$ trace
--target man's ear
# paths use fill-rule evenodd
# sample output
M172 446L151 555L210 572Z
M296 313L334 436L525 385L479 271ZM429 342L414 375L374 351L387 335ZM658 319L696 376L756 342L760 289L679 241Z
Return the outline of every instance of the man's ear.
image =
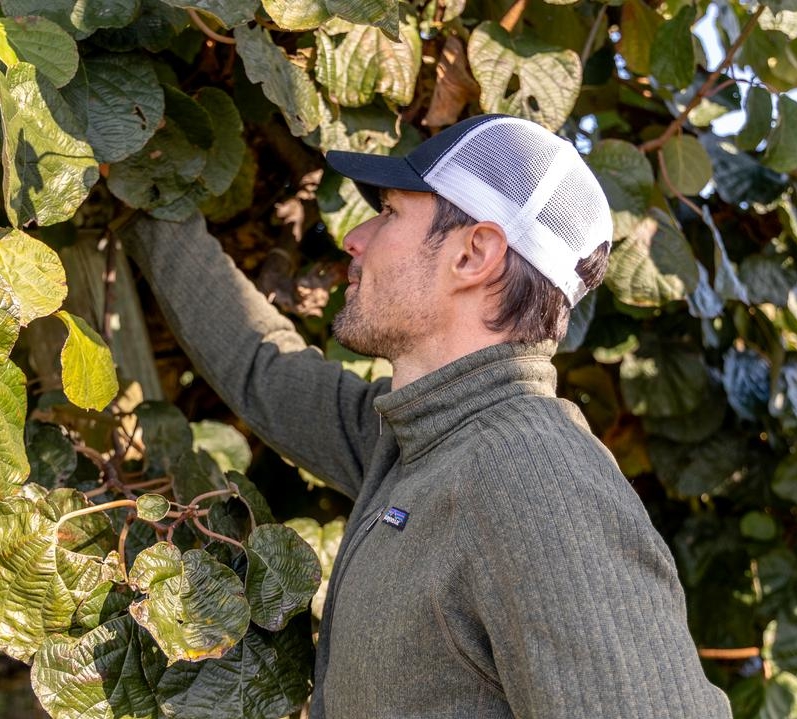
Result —
M501 227L495 223L486 221L462 228L452 258L450 268L456 284L464 288L489 282L502 271L504 258L507 250L507 243L505 234Z

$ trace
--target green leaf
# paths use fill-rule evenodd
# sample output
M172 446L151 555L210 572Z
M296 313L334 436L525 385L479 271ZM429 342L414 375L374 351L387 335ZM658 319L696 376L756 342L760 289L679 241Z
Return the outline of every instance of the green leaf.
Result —
M108 179L108 186L112 193L132 207L146 209L159 218L177 221L185 219L196 209L196 205L203 197L195 184L203 172L207 159L207 152L190 142L181 129L173 120L167 118L164 124L140 151L111 166Z
M620 27L621 38L617 44L618 49L625 61L627 69L639 75L649 75L651 71L651 49L654 43L658 27L664 22L660 15L641 0L628 0L622 4Z
M5 77L0 76L0 108L3 118L3 185L6 213L16 227L33 220L39 225L50 225L70 219L99 178L98 166L91 147L85 140L76 118L53 85L30 64L22 62L8 69Z
M146 401L139 404L134 411L141 429L145 452L145 461L150 475L157 477L170 474L181 456L191 450L193 439L190 424L180 410L172 404L158 401Z
M413 98L416 80L421 64L421 43L415 16L402 8L400 31L401 42L391 42L378 28L338 21L319 28L316 34L318 56L315 70L318 81L328 89L331 101L349 107L359 107L371 103L377 93L382 94L386 101L401 105L409 105Z
M98 333L94 330L81 318L64 311L60 311L55 314L66 326L69 333L61 353L62 376L64 391L70 402L84 409L103 410L117 394L119 388L114 364L110 350Z
M780 196L785 186L785 178L771 169L765 167L748 154L742 151L728 138L719 138L712 133L701 134L701 141L711 157L714 172L713 181L721 200L731 204L748 203L769 204Z
M134 20L140 11L140 0L77 0L71 13L70 20L78 29L88 35L101 28L118 27L124 27Z
M10 290L19 307L19 323L24 326L34 319L51 314L59 308L66 296L67 292L65 271L57 254L45 244L16 229L8 230L0 230L0 278Z
M317 28L330 18L331 14L323 0L262 0L262 6L274 22L281 28L292 31L313 30Z
M797 271L793 266L791 255L774 255L752 254L745 257L739 269L740 279L747 287L749 294L749 302L755 304L771 303L778 307L787 307L789 294L797 283Z
M54 489L64 483L77 467L77 454L74 446L58 426L31 421L27 427L26 438L27 452L30 464L30 474L29 481L34 482L49 489Z
M705 394L695 409L690 412L669 417L657 417L647 416L643 417L643 427L648 434L664 437L672 441L682 443L695 443L704 441L720 429L724 419L727 407L727 403L721 386L718 381L711 380L707 383Z
M207 492L228 488L228 484L220 468L207 452L201 450L197 452L186 452L180 459L177 465L173 470L173 487L175 498L179 503L186 505L191 504L196 496ZM205 500L202 506L206 507L211 503L222 500L218 497L214 497Z
M229 483L234 483L238 488L238 495L247 503L254 514L256 525L271 523L275 521L268 504L264 496L253 482L244 475L235 471L230 471L226 473L226 478Z
M397 151L398 146L403 147L401 154L405 154L418 144L407 140L418 134L413 128L405 126L400 129L400 117L380 104L373 104L360 108L346 108L322 101L320 106L321 112L321 122L318 129L305 140L326 152L331 149L378 154L390 154Z
M653 208L648 216L637 227L630 236L615 246L611 254L605 280L607 285L617 299L626 304L641 307L659 307L671 301L683 299L696 288L698 280L698 269L690 247L680 230L673 224L671 219L657 208Z
M78 119L86 129L86 135L98 161L106 163L117 162L140 150L154 134L164 114L164 95L150 60L135 53L94 54L82 60L79 72L73 81L63 89L63 95Z
M797 167L797 137L794 131L795 124L797 124L797 102L785 94L780 94L778 101L778 121L767 143L767 148L764 158L764 164L777 172L790 172Z
M744 514L740 522L740 530L743 536L759 541L771 541L777 536L778 526L776 521L769 515L760 511L751 511Z
M645 155L630 143L619 140L606 140L597 144L587 158L588 164L598 179L608 199L614 224L614 240L620 239L631 234L637 226L646 216L654 181L653 170Z
M337 16L352 23L382 28L391 39L398 41L399 35L399 9L400 3L395 0L368 0L364 2L357 0L262 0L263 7L276 24L288 30L305 30L314 29L333 16Z
M107 719L111 717L134 717L138 719L158 719L158 711L156 701L143 670L138 628L128 615L107 621L78 639L62 635L49 637L35 657L31 673L32 687L42 705L51 715L60 719Z
M346 522L341 517L322 525L312 518L301 517L288 520L285 525L297 532L312 548L318 557L321 568L321 580L318 590L312 599L311 604L312 613L317 619L321 618L333 567L345 529Z
M250 610L245 598L243 585L233 570L219 562L204 550L190 550L182 555L177 547L164 541L138 554L129 574L130 583L149 596L130 605L130 614L138 623L149 631L171 664L178 660L193 661L221 657L242 639L249 624Z
M754 421L766 415L770 389L770 363L766 357L751 349L739 350L732 346L724 355L724 366L722 376L723 384L729 403L736 413L743 419Z
M195 9L211 15L227 28L231 28L248 22L254 19L256 11L260 5L260 0L163 0L161 1L173 7Z
M142 519L147 521L156 522L164 518L170 509L170 503L163 495L157 494L147 493L136 498L136 506L137 516Z
M173 47L173 41L189 24L189 17L182 9L169 7L159 0L140 0L140 10L133 22L123 27L103 29L99 30L92 35L91 42L99 47L118 53L142 48L154 54Z
M198 103L208 114L211 123L214 139L208 153L207 160L202 176L207 186L214 195L220 195L228 189L235 178L242 163L246 146L242 137L243 124L234 102L224 91L210 86L201 89L196 98Z
M788 672L780 672L767 682L764 693L764 702L755 719L797 719L797 676Z
M705 494L714 496L726 494L744 476L746 463L748 459L747 448L738 436L727 433L719 433L702 442L688 445L680 445L663 440L650 441L648 447L653 465L663 484L683 497L699 497Z
M290 62L282 48L274 44L268 31L263 28L242 26L235 29L236 49L243 62L248 79L253 83L260 83L266 97L280 108L292 133L297 136L306 135L318 126L320 119L318 94L312 81L302 69Z
M78 50L74 39L58 25L44 17L28 16L0 18L0 61L8 67L12 67L21 61L32 64L57 87L61 87L71 80L77 70L78 64Z
M771 662L777 673L781 673L785 670L790 672L797 671L797 621L791 616L785 612L780 612L777 620L769 623L764 633L762 651L762 657ZM794 703L797 710L797 697L792 697ZM797 680L793 687L797 690Z
M6 362L17 340L21 325L20 319L21 313L20 303L0 270L0 363ZM2 244L0 240L0 264L2 260Z
M637 352L627 354L623 360L620 369L620 388L627 407L633 414L657 417L669 417L686 414L696 409L703 397L708 380L708 376L702 356L678 344L666 343L647 336Z
M748 292L746 287L739 279L735 269L729 258L720 233L707 206L703 205L703 220L710 229L714 244L714 262L715 270L714 289L722 300L734 299L749 304Z
M745 103L745 110L746 120L742 129L736 137L736 144L740 149L749 151L754 150L770 131L772 116L772 96L767 89L758 85L754 85L748 91Z
M282 525L260 525L254 529L245 544L248 561L246 581L246 596L252 611L252 621L270 631L283 629L290 618L305 610L319 586L321 578L321 569L319 561L312 549L294 530Z
M122 614L127 614L127 610L134 597L133 591L127 586L109 580L100 583L92 590L84 601L78 606L74 616L74 623L87 630L95 629L104 623ZM124 577L120 577L118 581L125 581Z
M697 138L686 135L675 135L664 144L661 157L664 164L662 175L666 172L667 178L675 190L685 195L697 195L712 178L712 166L710 157ZM666 194L670 196L675 194L663 176L660 183Z
M575 352L583 343L590 325L594 317L597 298L596 292L590 292L582 299L570 313L567 332L565 338L558 344L557 353Z
M776 495L797 505L797 454L789 454L779 463L774 473L772 483L772 490Z
M792 41L785 33L778 30L765 31L759 24L753 30L742 45L735 61L740 66L749 65L760 82L765 84L777 91L788 92L797 85L797 60L792 49Z
M24 374L12 361L0 362L0 497L5 497L17 486L24 482L30 471L24 444L24 426L27 407L26 380Z
M374 216L376 212L361 195L353 181L327 169L318 188L317 197L321 218L330 234L335 240L338 247L342 247L343 239L350 230Z
M71 519L59 527L58 521L66 512L88 506L88 502L73 490L58 490L37 503L19 497L0 502L0 650L22 661L29 661L48 634L67 631L77 606L107 574L101 556L87 556L86 551L102 553L110 535L110 524L107 517L94 514Z
M225 222L251 207L254 201L254 191L258 170L257 155L251 147L245 147L244 155L239 169L228 189L219 196L209 196L200 205L200 210L210 222Z
M76 0L1 0L0 5L6 17L40 16L50 20L72 35L82 35L71 21L71 14Z
M499 112L529 119L553 131L558 130L572 111L581 88L581 66L579 57L574 51L541 44L528 33L513 37L496 22L481 23L472 33L468 45L468 57L474 76L481 88L480 105L485 112Z
M193 447L195 451L204 450L214 459L223 473L233 469L242 473L247 470L252 458L252 452L246 439L233 425L211 420L204 420L197 423L191 423L191 429L193 436Z
M165 113L182 131L189 142L204 150L209 150L214 143L214 128L209 112L193 98L172 85L164 84Z
M283 632L273 633L264 631L252 626L241 641L220 659L211 659L197 663L179 662L170 666L157 679L157 697L162 710L167 707L170 719L203 719L276 718L289 715L300 707L309 693L312 664L312 644L307 623L303 627L297 621L291 622Z
M689 86L693 79L695 70L695 58L691 28L696 16L696 9L690 5L684 5L673 18L663 23L656 29L650 52L650 73L662 84L681 89Z

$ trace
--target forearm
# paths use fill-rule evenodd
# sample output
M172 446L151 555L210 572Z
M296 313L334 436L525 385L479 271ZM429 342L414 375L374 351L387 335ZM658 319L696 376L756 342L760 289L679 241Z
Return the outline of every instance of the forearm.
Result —
M234 265L215 238L207 232L203 218L197 214L184 223L171 223L140 217L119 230L127 250L147 278L172 330L197 368L230 407L276 450L350 494L356 491L357 476L361 473L360 441L367 437L372 413L361 407L370 405L369 386L341 370L339 365L324 362L317 350L308 348L289 320L281 315Z

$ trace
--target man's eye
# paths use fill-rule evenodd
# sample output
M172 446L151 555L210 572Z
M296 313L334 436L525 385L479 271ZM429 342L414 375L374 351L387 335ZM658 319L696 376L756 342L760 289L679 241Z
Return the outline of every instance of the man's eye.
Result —
M394 213L394 209L392 207L389 203L383 202L382 205L381 210L381 214L388 215L390 215Z

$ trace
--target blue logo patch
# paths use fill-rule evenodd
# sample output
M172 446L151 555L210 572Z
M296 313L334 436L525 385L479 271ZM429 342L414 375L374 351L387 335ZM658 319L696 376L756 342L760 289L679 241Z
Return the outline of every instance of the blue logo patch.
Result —
M409 512L396 507L392 507L386 511L382 519L383 522L392 526L399 530L403 530L408 520Z

